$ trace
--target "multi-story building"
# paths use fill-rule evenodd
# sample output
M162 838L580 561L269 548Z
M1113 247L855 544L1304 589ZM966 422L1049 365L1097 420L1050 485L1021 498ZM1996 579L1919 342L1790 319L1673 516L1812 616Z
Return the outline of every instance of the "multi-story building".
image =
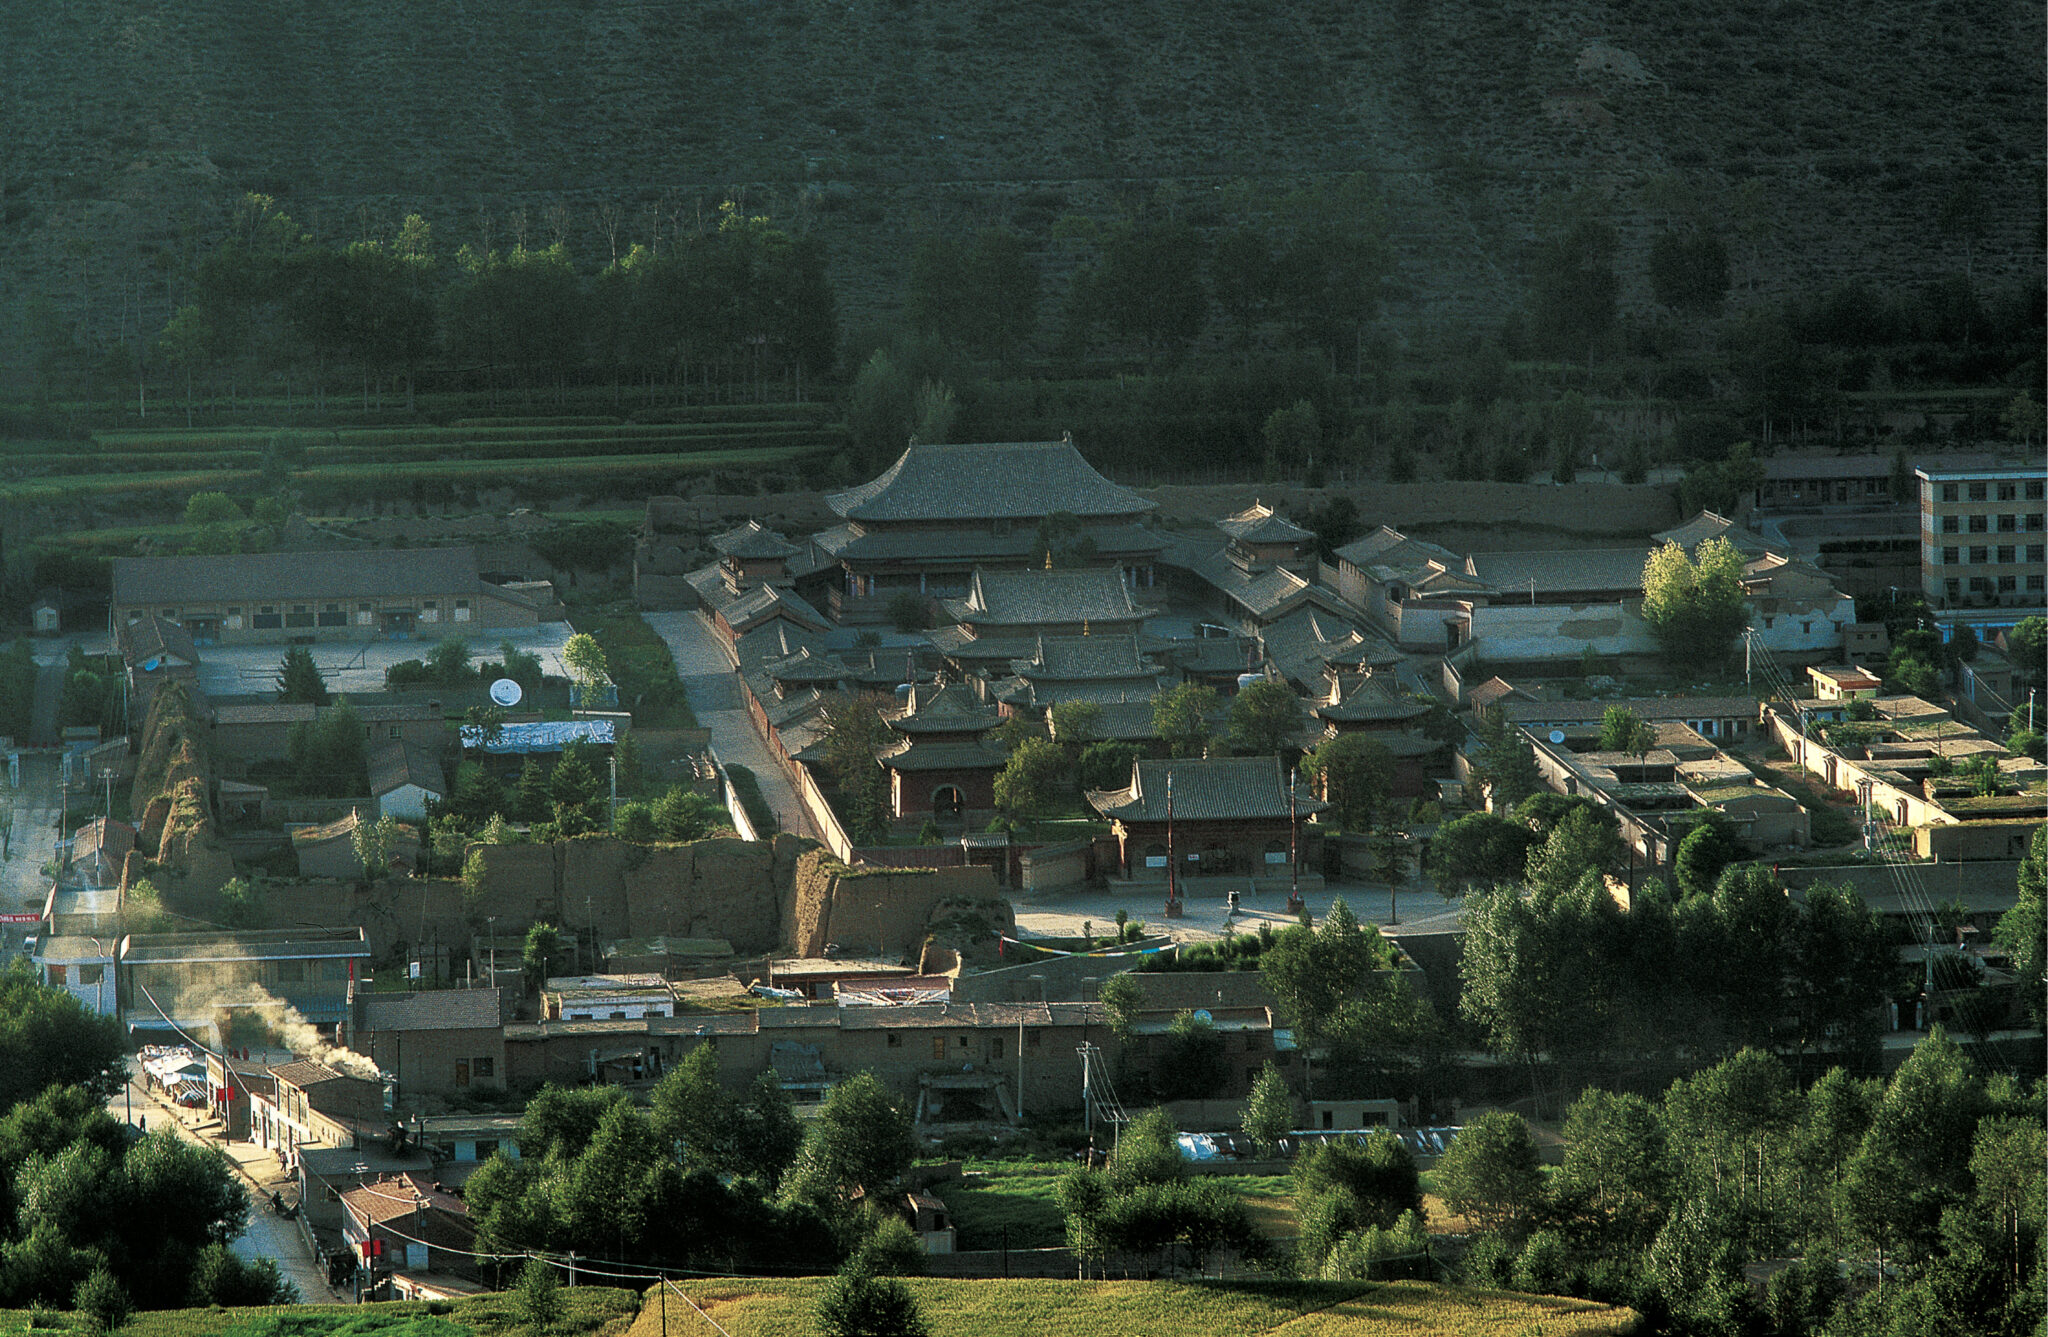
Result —
M2039 612L2048 599L2048 470L2039 463L1929 465L1916 470L1920 493L1921 589L1930 607L1948 610L2014 610ZM1993 614L1994 625L2005 620Z

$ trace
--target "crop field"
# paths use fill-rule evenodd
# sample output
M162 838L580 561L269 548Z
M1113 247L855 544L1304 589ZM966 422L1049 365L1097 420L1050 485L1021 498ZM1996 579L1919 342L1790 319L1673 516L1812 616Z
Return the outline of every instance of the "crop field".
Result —
M137 1313L119 1330L128 1337L521 1337L532 1329L519 1317L515 1296L495 1292L432 1307L415 1301L373 1305L315 1305L274 1308L145 1311ZM563 1290L563 1318L550 1329L551 1337L623 1337L640 1309L640 1296L629 1290L599 1287L582 1287ZM27 1331L27 1313L0 1310L0 1331ZM69 1330L84 1332L82 1325Z
M785 469L844 446L844 435L819 405L798 404L670 410L661 421L625 421L615 417L463 418L443 424L373 425L316 429L277 426L120 429L97 432L87 441L0 441L0 464L10 496L32 502L86 502L116 494L160 496L167 507L194 490L244 490L270 470L294 487L323 496L359 489L368 483L491 485L545 477L550 488L577 491L637 490L649 478L724 469L751 471Z
M1405 1337L1424 1332L1434 1337L1619 1337L1637 1328L1634 1312L1584 1301L1472 1290L1421 1283L1321 1283L1286 1281L1174 1282L913 1279L906 1283L921 1303L932 1331L990 1337L1250 1337L1258 1333L1288 1337ZM730 1337L810 1337L817 1330L813 1310L826 1279L721 1281L685 1286L685 1291ZM667 1337L699 1337L712 1329L671 1296L667 1308ZM628 1337L663 1337L662 1309L651 1293Z

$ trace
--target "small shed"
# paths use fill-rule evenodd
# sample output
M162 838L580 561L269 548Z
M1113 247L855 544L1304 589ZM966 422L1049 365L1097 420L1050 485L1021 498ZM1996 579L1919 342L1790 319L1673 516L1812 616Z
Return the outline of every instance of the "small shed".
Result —
M62 594L53 587L44 589L37 594L30 607L32 630L36 636L54 636L61 633Z
M423 822L428 818L428 803L439 803L447 798L448 786L440 759L430 750L402 740L385 740L370 753L367 766L370 791L377 800L379 815Z

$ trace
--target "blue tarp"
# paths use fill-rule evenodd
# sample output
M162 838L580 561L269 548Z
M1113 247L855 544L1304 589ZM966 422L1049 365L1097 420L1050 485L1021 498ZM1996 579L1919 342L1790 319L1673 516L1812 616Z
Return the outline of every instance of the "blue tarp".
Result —
M502 726L497 738L486 743L479 727L464 725L460 731L464 749L479 748L492 755L558 752L574 740L610 746L614 741L614 722L607 720L580 720L565 722L511 723Z

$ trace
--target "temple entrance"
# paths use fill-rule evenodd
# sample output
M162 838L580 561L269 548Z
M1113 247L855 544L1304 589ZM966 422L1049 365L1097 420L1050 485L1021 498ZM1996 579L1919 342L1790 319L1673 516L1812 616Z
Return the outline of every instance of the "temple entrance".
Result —
M964 820L964 794L959 787L952 785L941 785L933 791L931 802L934 818L941 822L960 822Z

